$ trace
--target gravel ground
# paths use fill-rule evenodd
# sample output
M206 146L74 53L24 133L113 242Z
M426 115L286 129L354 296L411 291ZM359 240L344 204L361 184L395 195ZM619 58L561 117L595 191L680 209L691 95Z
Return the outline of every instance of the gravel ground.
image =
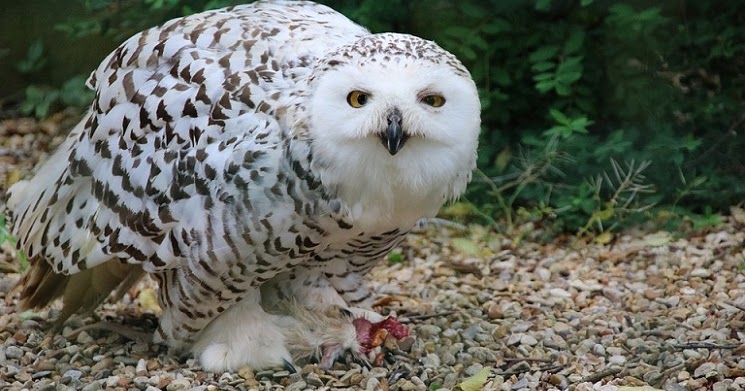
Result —
M412 329L412 338L385 344L385 352L373 365L340 362L328 372L310 364L294 375L283 369L255 372L245 368L234 373L203 372L194 360L171 357L163 347L129 339L111 331L95 328L75 333L76 329L96 322L93 318L73 318L56 334L47 331L59 308L17 313L15 297L8 293L19 277L7 246L0 253L0 261L7 273L0 276L0 390L42 389L195 390L250 389L279 390L335 390L339 389L386 390L464 389L469 390L570 389L583 390L649 386L671 390L740 390L745 388L745 275L745 220L740 209L733 208L733 216L710 232L677 236L666 233L630 232L602 245L571 237L548 243L539 241L542 232L525 227L519 241L476 225L462 231L438 227L410 236L387 265L384 261L371 275L372 286L379 294L377 310L399 316ZM60 140L56 132L18 134L13 126L0 123L0 184L24 174L45 149ZM104 305L96 315L110 322L152 331L156 323L152 283L144 282L130 291L120 303Z

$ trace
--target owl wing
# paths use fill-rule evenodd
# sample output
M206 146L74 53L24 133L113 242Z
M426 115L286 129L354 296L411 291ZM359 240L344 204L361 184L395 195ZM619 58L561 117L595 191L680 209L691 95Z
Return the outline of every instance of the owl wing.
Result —
M282 155L278 147L286 135L276 118L277 101L295 88L294 80L305 73L310 62L330 45L336 45L367 32L323 6L302 2L286 4L279 2L229 8L176 19L132 37L107 57L88 80L88 86L97 92L89 113L33 179L19 183L11 189L8 206L12 230L30 259L45 259L56 273L73 274L114 259L143 265L147 272L183 265L195 247L230 248L223 231L232 223L226 205L242 195L242 187L259 176L274 176ZM255 169L245 170L248 179L234 176L248 159ZM285 7L298 7L290 20ZM328 19L327 24L318 24L318 18Z

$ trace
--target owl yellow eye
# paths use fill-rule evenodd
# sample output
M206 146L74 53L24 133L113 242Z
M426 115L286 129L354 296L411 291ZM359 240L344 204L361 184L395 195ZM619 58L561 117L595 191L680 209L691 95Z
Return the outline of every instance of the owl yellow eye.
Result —
M444 105L445 103L445 98L439 95L428 95L423 98L422 97L422 102L430 106L435 107L440 107Z
M367 103L368 99L368 94L364 93L365 92L355 90L349 93L347 97L347 101L350 106L354 108L359 108L363 106Z

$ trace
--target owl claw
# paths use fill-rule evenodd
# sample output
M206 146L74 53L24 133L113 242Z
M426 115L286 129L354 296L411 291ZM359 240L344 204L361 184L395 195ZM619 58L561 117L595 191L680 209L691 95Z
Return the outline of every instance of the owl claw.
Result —
M293 364L289 361L287 359L283 359L283 368L292 374L297 373L297 370Z

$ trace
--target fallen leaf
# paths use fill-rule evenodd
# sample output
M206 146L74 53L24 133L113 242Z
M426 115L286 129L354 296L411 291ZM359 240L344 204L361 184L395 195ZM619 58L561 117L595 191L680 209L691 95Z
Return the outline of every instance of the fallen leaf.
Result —
M480 246L471 240L463 238L453 238L452 243L453 247L461 253L467 255L478 255L480 251Z
M477 391L482 390L488 379L488 377L491 371L489 367L484 367L478 372L461 382L458 386L463 391Z
M155 314L159 315L162 311L158 303L157 296L152 288L147 288L142 290L139 294L138 298L140 303L140 307L141 307L143 311L150 311Z
M595 242L598 244L608 244L613 238L613 237L612 233L608 231L605 231L595 237Z
M672 241L672 236L667 232L657 232L657 233L646 235L643 240L642 244L646 247L658 247L667 244Z

